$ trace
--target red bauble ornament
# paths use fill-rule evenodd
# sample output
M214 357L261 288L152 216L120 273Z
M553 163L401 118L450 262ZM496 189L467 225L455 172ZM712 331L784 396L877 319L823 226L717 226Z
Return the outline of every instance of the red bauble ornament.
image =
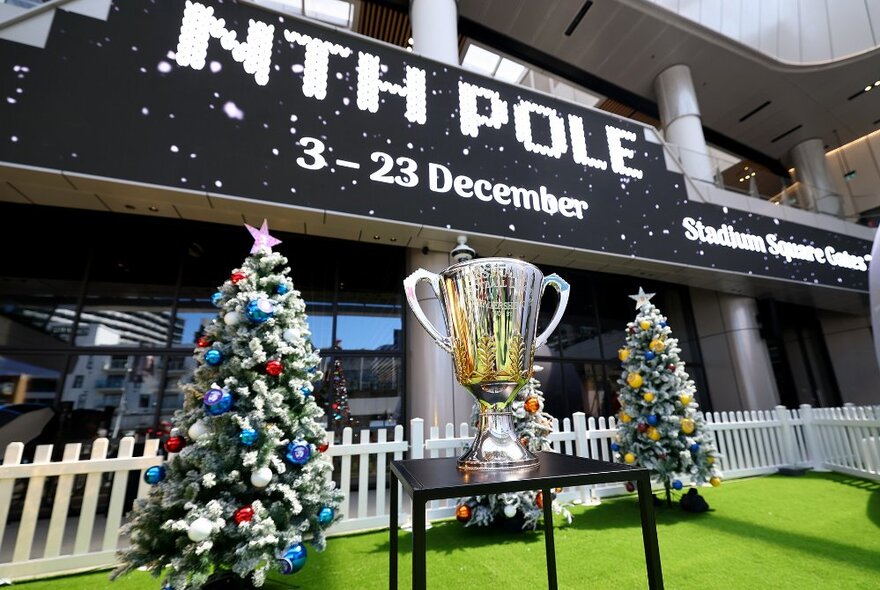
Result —
M647 424L643 423L638 423L637 428L638 432L642 433L646 432L648 428Z
M272 376L277 376L281 374L283 370L283 366L281 362L277 360L271 360L266 363L265 369L266 373Z
M469 521L472 515L471 508L465 504L461 504L456 507L456 517L459 522L465 523Z
M240 281L246 278L246 274L245 274L241 272L236 272L231 275L231 280L233 284L237 284Z
M166 452L171 453L177 453L185 447L186 443L184 438L180 436L170 436L164 443L164 448Z
M337 403L333 403L332 405L331 403L331 408L335 410L336 409L339 407Z
M253 508L249 504L235 511L233 517L236 523L240 524L243 522L250 522L254 516L254 512Z
M202 348L206 348L210 346L211 345L211 341L207 338L203 336L197 339L196 343L198 347Z
M625 483L625 488L628 492L632 492L635 491L635 486L631 481L630 483L629 481Z
M319 452L323 453L327 451L329 447L329 444L325 441L320 444L317 448Z
M543 497L543 493L539 491L536 497L536 504L539 509L543 509L544 504Z
M538 411L540 406L539 401L536 397L528 397L524 404L525 409L530 413L534 413Z
M673 371L675 370L676 366L673 364L669 364L667 367L668 370Z

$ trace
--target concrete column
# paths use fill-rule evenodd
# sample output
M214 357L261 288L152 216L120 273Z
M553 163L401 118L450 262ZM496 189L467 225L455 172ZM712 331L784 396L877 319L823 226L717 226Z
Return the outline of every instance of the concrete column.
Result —
M803 208L840 217L842 208L839 195L834 192L826 159L823 141L819 137L802 142L791 149L790 155L797 179L800 181L798 199Z
M410 18L412 29L414 53L448 64L459 65L458 38L458 31L457 27L458 13L456 0L410 0Z
M757 305L754 299L701 289L691 289L692 302L700 344L714 409L718 411L745 410L770 410L779 403L779 397L769 353L760 335L757 320Z
M676 147L675 151L687 175L695 179L712 182L714 178L714 170L703 133L699 107L689 67L680 63L661 72L654 81L654 88L658 103L665 140Z
M418 417L424 419L426 428L438 425L441 429L448 423L458 424L469 421L474 398L455 381L451 356L437 345L411 313L407 311L406 326L407 348L406 364L407 370L406 396L408 412L407 420ZM417 249L407 249L407 275L420 268L438 273L450 266L451 261L447 253L430 252L426 254ZM447 330L439 302L428 284L423 282L418 289L419 302L425 314L441 334L446 334Z

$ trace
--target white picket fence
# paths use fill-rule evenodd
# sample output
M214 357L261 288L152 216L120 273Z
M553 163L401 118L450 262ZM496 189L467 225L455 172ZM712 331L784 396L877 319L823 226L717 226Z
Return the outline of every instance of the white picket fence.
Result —
M134 438L123 438L114 458L108 458L108 439L95 439L89 457L81 460L81 444L66 444L61 461L52 461L52 445L37 447L32 463L21 464L24 446L14 442L7 447L0 473L0 578L19 580L110 566L116 561L116 551L127 542L119 533L127 498L134 492L127 489L131 472L138 473L136 497L145 497L149 487L141 477L146 468L162 463L158 439L146 440L142 456L133 457ZM813 408L804 404L798 411L780 407L770 411L728 412L705 414L707 429L714 435L725 480L776 472L781 467L806 467L833 471L880 481L880 407ZM467 425L430 428L426 436L423 419L413 419L410 424L408 441L400 424L390 431L360 431L357 443L350 428L345 429L340 444L331 444L326 454L339 463L338 480L345 499L340 510L345 519L333 526L334 535L389 526L388 463L396 459L459 455L472 438ZM586 417L582 412L555 423L550 439L555 452L609 461L614 460L610 446L616 431L615 419ZM603 484L563 490L559 500L591 504L606 496L625 493L622 484ZM428 520L453 516L454 500L433 501L428 512ZM69 510L72 497L82 498L79 513ZM21 509L17 522L9 522L11 508ZM100 496L106 499L106 514L98 514ZM48 518L40 516L40 506L52 505ZM352 462L358 461L356 485L352 483ZM408 508L401 492L401 508L404 516Z

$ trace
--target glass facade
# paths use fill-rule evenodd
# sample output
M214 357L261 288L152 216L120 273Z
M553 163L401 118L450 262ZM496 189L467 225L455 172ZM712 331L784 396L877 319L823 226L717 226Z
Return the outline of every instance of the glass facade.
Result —
M36 227L54 239L29 241L27 252L9 235L0 236L0 251L5 253L0 272L0 402L7 408L50 407L52 422L33 437L35 442L89 441L96 436L161 435L168 430L173 412L182 405L181 383L190 377L194 367L191 351L204 326L217 316L209 297L247 255L251 241L242 227L32 206L0 205L0 213L24 227ZM284 242L278 249L288 257L294 284L304 298L314 345L320 349L325 380L316 384L315 399L329 409L335 396L330 373L336 360L344 373L354 430L390 428L405 419L405 364L403 288L405 249L336 240L273 232ZM557 272L573 285L570 302L559 328L535 355L549 413L561 419L579 410L596 417L615 414L620 370L617 351L624 341L625 326L637 313L628 295L641 288L658 293L652 301L667 315L705 409L710 409L687 288L618 275L545 267L543 273ZM538 322L541 330L552 314L555 295L550 291Z
M18 438L29 438L30 446L40 443L88 442L97 436L160 435L167 432L173 412L182 405L181 383L190 378L195 362L190 355L204 326L217 316L209 297L247 255L252 241L242 227L42 207L1 204L0 214L24 227L37 228L52 239L29 241L26 249L8 233L0 236L0 407L10 419L27 411L42 410L48 418ZM340 359L346 378L355 428L376 428L396 424L403 414L402 277L404 273L404 249L362 243L354 250L346 242L272 232L285 243L277 249L288 257L293 282L304 298L314 345L322 350L323 364ZM325 383L317 383L317 401L329 404Z

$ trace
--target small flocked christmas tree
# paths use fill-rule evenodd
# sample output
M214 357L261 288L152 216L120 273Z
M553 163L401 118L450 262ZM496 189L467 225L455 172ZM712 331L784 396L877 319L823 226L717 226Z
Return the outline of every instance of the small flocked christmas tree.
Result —
M332 428L338 436L346 426L353 426L353 421L351 417L348 396L346 380L342 368L341 361L337 360L333 364L332 373L330 377L331 392L328 411Z
M540 491L525 491L461 498L457 503L456 518L467 526L487 526L497 518L509 519L522 518L522 529L536 529L538 519L542 516L544 498ZM551 433L553 417L544 411L544 398L539 381L533 377L518 393L511 405L515 430L523 445L533 452L551 450L551 445L547 437ZM563 515L570 524L572 515L565 505L554 499L552 507L555 514ZM479 415L479 405L475 403L471 421L477 423ZM535 372L540 371L542 367L535 365Z
M715 459L716 451L712 437L705 429L695 398L695 385L685 370L677 340L672 337L666 319L650 301L654 294L646 294L640 287L638 295L633 295L638 311L635 321L628 323L625 347L617 351L624 369L619 381L621 410L618 423L618 440L611 446L623 463L645 467L654 472L666 489L666 499L670 500L670 488L679 490L684 486L680 478L687 477L697 484L708 482L715 486L720 485L720 473Z
M331 464L322 454L326 449L325 432L316 421L324 412L314 401L312 381L322 378L317 369L318 353L310 344L304 302L290 280L286 258L270 249L280 241L269 235L265 220L260 230L247 226L256 241L249 256L212 298L220 312L199 338L193 355L198 364L190 383L184 384L185 404L174 416L172 435L164 444L170 458L165 465L147 469L144 479L153 486L147 499L137 502L128 529L132 546L121 554L122 563L113 576L144 566L164 579L164 588L178 590L199 589L212 574L240 577L234 587L262 586L269 569L276 568L285 574L301 570L307 558L306 542L319 551L325 547L324 530L340 517L338 510L341 495L330 478Z

